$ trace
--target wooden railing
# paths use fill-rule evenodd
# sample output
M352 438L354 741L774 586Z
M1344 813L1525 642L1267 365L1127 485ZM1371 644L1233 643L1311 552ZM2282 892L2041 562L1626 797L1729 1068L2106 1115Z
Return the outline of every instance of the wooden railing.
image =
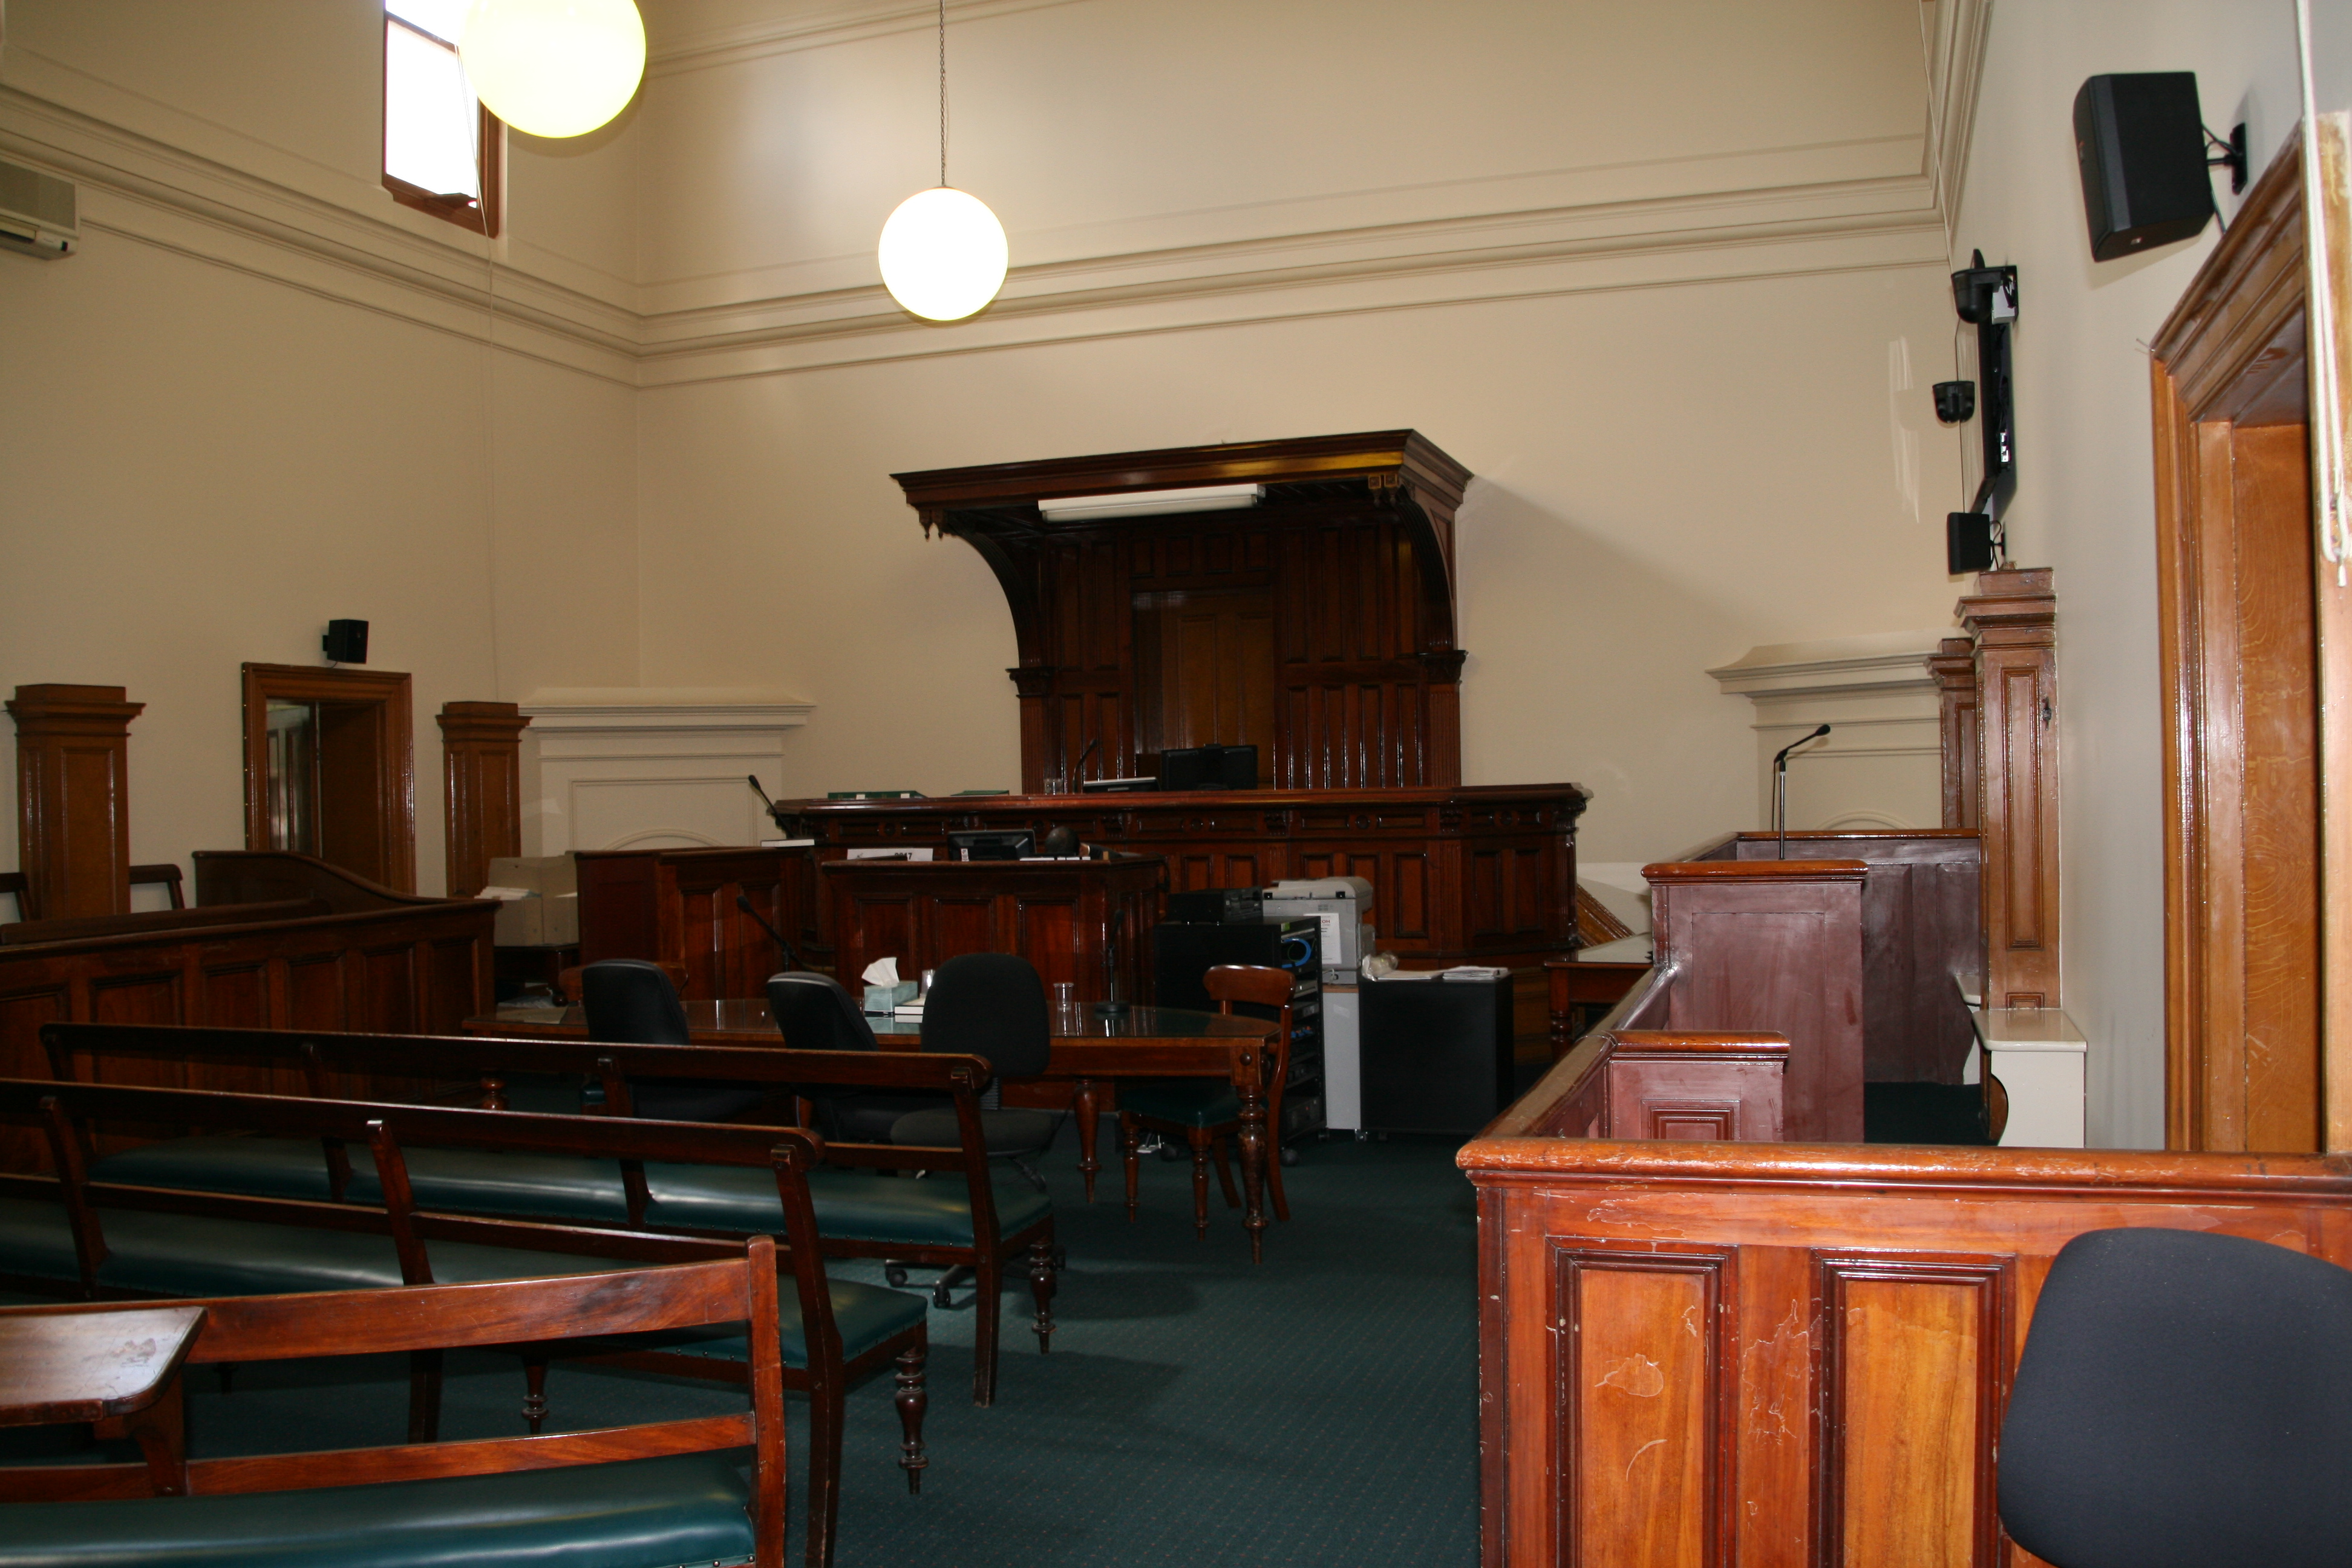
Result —
M386 889L307 856L266 851L196 853L197 909L98 918L99 931L80 931L81 921L42 922L68 938L0 944L0 1077L38 1077L45 1071L37 1029L50 1020L346 1030L383 1034L453 1034L492 1004L494 904L428 898ZM180 1087L230 1089L251 1087L229 1069L193 1067L167 1080ZM0 1131L0 1171L37 1168L37 1139Z
M2033 1563L2002 1534L1996 1511L1997 1435L2016 1361L2052 1257L2074 1235L2126 1225L2243 1235L2352 1265L2352 1160L2319 1157L1595 1141L1567 1132L1588 1120L1594 1087L1572 1056L1457 1157L1479 1192L1484 1568L1660 1568Z

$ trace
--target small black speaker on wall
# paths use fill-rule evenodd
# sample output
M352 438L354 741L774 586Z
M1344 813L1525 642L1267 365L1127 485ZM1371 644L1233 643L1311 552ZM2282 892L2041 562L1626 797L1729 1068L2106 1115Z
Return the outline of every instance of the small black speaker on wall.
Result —
M1948 512L1948 573L1952 575L1991 570L1995 563L1992 519L1987 513L1972 511Z
M2215 212L2208 169L2205 137L2194 72L2102 74L2086 79L2074 103L2074 133L2094 258L2109 261L2198 235Z
M323 651L330 662L361 664L366 663L369 625L368 621L354 619L334 619L330 621L322 641Z

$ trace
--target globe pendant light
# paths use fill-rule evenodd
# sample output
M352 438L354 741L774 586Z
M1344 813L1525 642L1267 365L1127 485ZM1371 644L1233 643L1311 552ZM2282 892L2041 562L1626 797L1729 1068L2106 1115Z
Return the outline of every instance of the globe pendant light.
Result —
M984 202L947 184L947 88L945 46L945 0L940 0L939 16L940 104L940 184L907 198L886 222L877 252L884 284L897 301L911 314L935 321L957 321L972 315L994 299L1006 275L1010 253L1003 227Z
M459 56L479 100L506 124L533 135L555 139L580 136L609 121L629 103L643 76L646 52L643 22L634 0L471 0L459 45Z

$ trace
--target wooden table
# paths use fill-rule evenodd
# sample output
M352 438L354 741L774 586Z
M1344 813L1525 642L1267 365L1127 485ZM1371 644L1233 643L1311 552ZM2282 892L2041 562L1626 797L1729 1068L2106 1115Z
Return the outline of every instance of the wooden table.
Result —
M128 1437L139 1443L159 1496L184 1493L184 1422L179 1373L206 1318L203 1305L121 1308L78 1305L0 1313L0 1426L92 1423L101 1437Z
M1036 1084L1070 1083L1080 1144L1079 1168L1090 1203L1100 1167L1097 1147L1102 1085L1120 1078L1224 1077L1234 1085L1241 1106L1240 1155L1246 1197L1245 1221L1255 1261L1262 1259L1265 1161L1267 1156L1265 1077L1276 1025L1265 1020L1180 1009L1136 1006L1115 1017L1099 1017L1084 1004L1055 1016L1048 1068L1034 1079L1012 1081ZM692 1044L784 1047L763 998L683 1002ZM466 1021L467 1034L512 1037L584 1037L587 1026L581 1007L508 1007ZM884 1050L919 1050L920 1025L912 1019L867 1018Z

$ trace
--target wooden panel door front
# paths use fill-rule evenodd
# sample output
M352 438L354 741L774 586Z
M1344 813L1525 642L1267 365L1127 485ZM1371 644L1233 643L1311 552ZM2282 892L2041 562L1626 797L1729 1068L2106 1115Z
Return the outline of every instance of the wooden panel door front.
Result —
M1259 748L1257 783L1270 780L1275 753L1276 619L1272 589L1254 587L1202 591L1181 591L1137 595L1137 644L1142 700L1138 748L1147 753L1208 744L1255 744Z

